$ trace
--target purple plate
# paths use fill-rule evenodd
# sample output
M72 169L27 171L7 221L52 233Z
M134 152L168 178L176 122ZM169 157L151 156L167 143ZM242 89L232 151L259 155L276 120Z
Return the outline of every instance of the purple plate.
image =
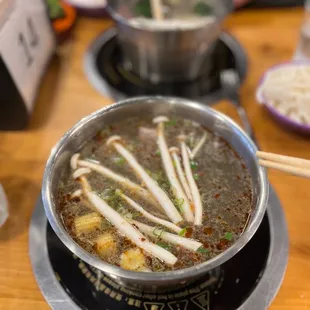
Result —
M272 67L265 72L260 80L259 85L256 92L256 100L263 105L273 118L276 121L285 128L300 134L306 135L310 135L310 125L304 125L297 122L293 120L289 117L280 113L277 109L272 106L264 96L261 90L261 87L265 80L267 76L267 74L281 67L291 66L308 65L310 68L310 62L306 61L294 61L290 62L287 62L276 65Z
M82 1L70 0L63 0L66 2L71 5L75 7L80 15L98 18L105 17L109 17L109 15L106 9L107 5L108 4L96 5L90 5L88 4L93 1L88 0L84 0L85 4L82 3Z

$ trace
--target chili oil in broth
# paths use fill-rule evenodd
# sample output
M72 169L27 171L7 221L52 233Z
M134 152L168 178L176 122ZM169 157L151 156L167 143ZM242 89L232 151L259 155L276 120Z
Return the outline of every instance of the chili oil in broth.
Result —
M203 204L203 226L195 226L184 221L179 226L186 229L183 236L200 241L204 245L196 253L160 240L158 232L150 240L172 252L179 259L174 266L169 266L145 252L148 267L155 272L159 272L181 269L202 263L214 257L222 252L238 239L245 227L252 207L252 185L249 171L241 158L226 141L212 132L208 132L207 140L191 164L195 179L199 189ZM139 184L142 184L124 158L119 155L113 147L105 145L106 140L113 135L118 135L123 138L127 149L131 151L138 161L166 192L179 210L182 209L182 202L176 200L171 193L169 182L164 171L160 154L156 142L156 131L150 131L145 129L157 129L150 118L140 118L136 117L125 120L109 126L102 130L80 150L81 159L88 159L99 163ZM90 203L85 199L78 198L70 199L70 195L76 190L81 188L79 183L72 178L72 172L69 162L61 177L58 196L58 211L63 221L63 225L73 239L88 252L98 257L94 244L96 238L106 232L112 233L117 239L117 251L108 257L100 258L119 267L121 254L128 249L136 247L131 241L118 234L117 230L103 217L100 229L90 233L77 235L73 223L75 218L92 212ZM121 187L116 183L102 176L95 172L91 172L87 177L94 191L116 210L121 213L130 215L136 220L154 227L161 227L146 219L124 202L114 191ZM178 146L177 136L181 133L187 134L187 144L192 150L205 131L200 125L182 118L173 117L165 126L165 135L168 146ZM159 213L156 208L142 200L133 193L122 188L121 190L146 209L156 215L166 219L165 215Z

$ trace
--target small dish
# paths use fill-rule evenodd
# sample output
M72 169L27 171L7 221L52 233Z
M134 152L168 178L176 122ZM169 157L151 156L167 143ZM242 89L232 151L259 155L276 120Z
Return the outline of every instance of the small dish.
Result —
M53 20L52 21L53 28L56 34L57 39L58 43L62 43L63 42L69 37L70 37L71 32L75 24L77 16L77 13L75 8L64 1L60 1L60 4L64 12L64 16Z
M294 120L288 116L282 113L273 106L268 101L263 94L262 87L269 73L270 73L282 67L293 66L305 66L305 65L310 67L310 62L304 61L294 61L292 62L287 62L276 65L272 67L265 72L260 80L259 85L256 92L256 99L260 104L264 105L265 108L276 122L277 122L285 128L300 134L306 135L310 135L310 124L303 124L298 122Z

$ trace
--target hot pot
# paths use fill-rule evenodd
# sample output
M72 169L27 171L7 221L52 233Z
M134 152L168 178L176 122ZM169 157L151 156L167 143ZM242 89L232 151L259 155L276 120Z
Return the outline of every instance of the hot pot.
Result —
M230 259L248 243L259 227L265 213L268 200L269 186L265 170L259 166L256 157L256 146L242 129L226 116L202 104L184 99L166 97L139 97L125 100L99 110L84 118L65 134L52 150L45 169L42 190L42 197L46 215L52 227L59 238L71 252L90 265L100 270L121 284L145 289L160 290L186 284L207 275L209 271L219 266ZM220 135L236 150L244 160L251 174L253 187L253 207L249 223L242 236L228 249L214 258L199 265L185 269L170 272L150 273L135 272L122 269L104 262L88 253L75 243L65 229L56 210L56 200L59 177L64 166L69 164L70 157L75 153L101 129L105 126L117 122L122 119L137 115L150 115L154 116L174 114L197 122Z
M132 12L138 0L108 0L108 9L116 24L118 31L118 39L124 55L124 64L125 68L131 70L143 79L148 80L153 83L177 81L183 81L194 80L200 76L209 73L212 68L212 62L210 58L215 45L213 44L219 37L224 19L233 9L233 0L218 0L206 1L213 9L214 21L206 23L202 22L191 23L185 27L184 22L180 22L178 27L155 27L154 23L146 21L143 23L132 22L131 14L126 11ZM177 2L177 6L186 7L191 1L182 0Z

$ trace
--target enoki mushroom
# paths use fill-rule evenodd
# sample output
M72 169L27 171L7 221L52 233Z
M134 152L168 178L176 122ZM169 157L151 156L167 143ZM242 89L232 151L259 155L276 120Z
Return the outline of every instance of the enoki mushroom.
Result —
M190 158L193 159L194 159L202 147L205 142L207 138L207 133L205 132L200 140L199 140L197 144L191 152L190 154Z
M170 120L166 116L161 116L154 118L153 123L157 124L157 144L159 148L164 168L169 181L170 182L172 191L174 195L178 200L183 202L181 207L183 212L182 212L185 218L188 222L194 222L194 217L187 197L183 190L183 189L177 177L173 164L168 148L164 133L164 123Z
M187 149L187 147L185 141L186 137L184 135L180 135L178 138L180 142L182 156L185 173L192 194L195 211L195 217L194 224L197 225L202 225L202 218L203 210L202 203L199 191L192 172L191 167L189 156Z
M117 190L116 193L123 199L133 208L137 211L141 213L144 217L155 223L159 224L165 227L178 233L182 230L180 227L170 222L155 216L143 209L143 207L141 206L129 197L122 193L121 191Z
M81 183L83 190L84 194L93 205L99 213L103 216L114 226L118 229L118 231L129 239L140 248L154 256L160 259L169 265L174 265L178 259L173 254L159 246L151 242L117 212L112 208L102 199L93 191L85 175L87 173L91 172L91 170L86 171L84 167L82 171L80 169L76 171L73 176L74 178L78 178Z
M163 210L158 203L150 193L145 189L133 182L129 180L129 179L118 174L100 164L101 165L85 160L79 160L80 154L74 154L71 158L71 168L75 170L80 167L88 168L100 174L105 177L110 179L120 184L124 188L126 188L134 192L141 198L145 201L150 203L161 211Z
M113 136L108 139L107 144L113 146L119 154L123 156L127 162L141 179L145 185L162 207L166 213L173 223L178 223L184 220L168 196L158 185L148 174L144 169L137 161L135 157L121 144L119 143L121 139L119 136Z
M202 246L204 246L200 242L186 238L167 232L159 228L149 226L140 222L136 221L132 221L132 223L136 225L141 232L151 237L157 237L169 243L181 246L192 251L196 251Z
M192 195L188 184L183 170L179 156L180 152L179 148L175 147L171 147L169 150L173 159L177 172L179 178L186 194L188 198L192 201Z

